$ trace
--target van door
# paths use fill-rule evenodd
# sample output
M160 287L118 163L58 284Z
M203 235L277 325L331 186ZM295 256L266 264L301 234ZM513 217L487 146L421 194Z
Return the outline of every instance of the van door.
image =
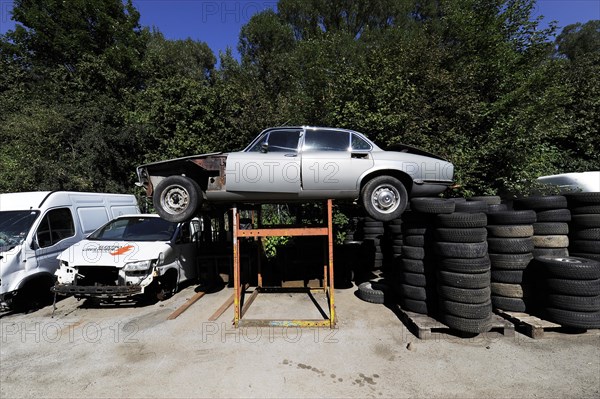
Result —
M28 259L28 268L36 264L38 269L47 271L53 274L58 269L59 262L56 256L73 244L80 240L76 233L74 221L72 213L69 208L58 208L50 210L43 216L35 234L35 249L34 253L35 259Z
M180 269L180 281L196 278L197 276L198 254L198 249L200 233L200 224L198 220L194 219L194 220L182 224L177 238L176 239L176 252L178 257L178 261Z

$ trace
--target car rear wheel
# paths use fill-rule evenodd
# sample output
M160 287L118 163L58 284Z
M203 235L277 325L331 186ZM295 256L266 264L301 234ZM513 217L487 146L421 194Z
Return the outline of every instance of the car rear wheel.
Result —
M408 196L404 185L397 179L391 176L378 176L367 182L363 188L361 198L365 210L370 217L382 221L388 221L399 218L406 208L408 201Z
M193 180L184 176L169 176L160 182L155 189L153 195L153 204L159 216L164 219L171 222L183 222L192 218L196 213L201 200L201 190L198 184Z

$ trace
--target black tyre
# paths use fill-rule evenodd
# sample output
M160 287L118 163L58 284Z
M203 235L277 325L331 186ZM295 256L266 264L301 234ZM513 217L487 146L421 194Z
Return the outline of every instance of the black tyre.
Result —
M442 321L449 327L456 330L469 333L482 333L490 331L492 327L491 318L491 312L486 318L482 319L472 319L459 317L448 314L442 315Z
M420 260L424 259L425 255L425 251L423 247L403 246L402 249L402 254L403 254L405 258L412 259Z
M361 283L358 287L357 296L361 299L367 302L379 304L384 304L386 295L389 291L389 287L385 283L374 281L366 281L368 282Z
M537 248L565 248L569 247L569 241L568 236L564 235L536 235L532 237L534 246Z
M524 198L516 199L513 204L513 208L516 210L525 210L529 209L536 210L547 210L562 209L567 208L567 199L563 196L557 195L559 196L532 196Z
M600 296L573 296L554 294L552 294L547 296L547 302L549 307L573 311L590 312L595 312L600 311Z
M404 272L415 273L424 273L425 271L424 264L423 260L405 259L407 258L403 259L402 260L402 269Z
M434 248L437 254L443 257L454 258L481 258L487 256L488 246L487 242L473 243L458 243L436 242L434 244Z
M570 237L576 240L593 240L600 241L600 228L591 228L587 229L573 229L570 233Z
M529 210L522 210L520 211L503 211L493 212L488 214L488 223L491 225L504 225L527 224L534 224L537 220L535 211Z
M487 230L484 228L439 228L435 230L435 235L438 240L444 242L471 243L476 243L486 241L487 237Z
M402 272L400 276L402 282L408 285L410 285L418 287L425 287L427 283L427 280L425 275L421 273L414 273Z
M594 260L574 257L573 256L563 257L547 257L543 256L536 259L536 261L542 264L545 269L549 272L551 276L565 279L578 280L591 280L600 279L600 262Z
M448 200L440 198L413 198L411 201L411 209L422 213L435 214L452 213L455 209L455 202Z
M491 297L493 308L507 311L520 312L526 312L527 308L526 304L523 299L519 298L512 298L493 295Z
M566 199L567 197L568 202L571 207L582 205L595 204L600 204L600 192L578 192L576 193L571 193L565 194Z
M567 248L535 248L532 252L532 254L535 258L543 256L560 257L564 257L569 256L569 252Z
M427 233L428 228L423 226L418 226L406 224L402 226L402 232L403 236L414 235L423 235Z
M500 205L501 203L501 197L497 196L473 196L468 199L468 201L482 201L489 205Z
M534 248L533 238L500 238L492 237L488 239L489 249L490 253L501 253L516 254L531 253Z
M53 299L53 294L50 288L53 286L53 282L51 278L40 277L28 281L19 289L14 297L10 299L9 308L17 312L24 312L39 309L52 303Z
M488 225L487 228L490 237L509 238L524 238L533 236L534 232L534 227L530 224L526 224L522 225Z
M445 285L460 288L482 288L489 287L491 279L489 270L483 273L458 273L446 271L440 271L438 274L438 283Z
M491 270L491 282L495 283L518 284L522 284L523 280L523 274L524 274L523 270Z
M425 239L424 235L412 235L408 236L404 236L403 240L405 245L409 246L418 247L424 247L425 245Z
M470 273L475 274L488 272L491 266L489 257L485 256L486 257L468 259L460 258L447 258L439 260L439 268L440 270L458 273Z
M547 308L546 312L549 320L565 326L588 329L589 328L600 328L600 311L592 312L576 312L553 308Z
M571 221L571 212L567 209L553 209L555 210L537 211L537 222L567 222Z
M565 235L569 233L569 228L568 223L562 223L556 222L554 223L550 222L543 223L533 223L533 231L535 235Z
M379 227L383 228L384 227L384 223L380 221L364 220L363 219L362 223L364 227Z
M399 218L404 211L408 202L408 198L406 190L403 184L397 179L391 176L377 176L367 182L362 189L361 196L362 203L368 215L377 220L382 221L388 221Z
M488 287L477 289L472 289L460 288L442 285L438 285L438 291L440 298L447 300L464 303L477 304L483 303L489 300L491 294L490 287Z
M159 216L168 221L177 223L186 221L195 216L197 212L202 199L202 192L198 184L193 180L187 177L175 175L167 177L158 184L153 193L153 201L154 207Z
M395 235L402 234L402 225L396 224L391 225L387 226L387 230L390 231L388 232Z
M600 241L596 240L573 240L569 248L574 252L580 252L594 254L600 254Z
M577 296L596 296L600 295L600 279L588 280L574 280L554 278L548 278L547 283L548 287L552 293Z
M423 300L416 300L408 298L404 298L400 300L400 305L403 310L409 311L421 314L427 314L429 311L428 303Z
M493 204L488 206L487 214L488 213L503 211L507 211L508 210L508 206L505 204Z
M401 296L405 298L424 301L427 300L427 293L425 287L418 287L410 285L404 284L400 284L400 292Z
M509 270L522 270L526 269L534 257L531 253L527 253L523 254L488 254L491 262L492 268L496 269Z
M454 316L471 319L481 319L489 317L492 311L492 304L490 300L480 304L468 304L445 300L441 300L440 303L439 309L442 313L446 313Z
M382 227L365 227L364 226L363 231L366 235L374 235L378 236L379 235L383 235L384 231L384 228Z
M454 228L472 228L485 227L487 224L487 217L485 213L472 213L457 212L450 214L440 214L437 219L438 223L441 227Z
M455 211L458 212L475 213L484 212L484 213L488 211L488 204L483 201L466 201L464 202L460 202L456 204Z
M588 205L584 206L580 206L576 207L570 209L572 215L581 214L600 214L600 205Z

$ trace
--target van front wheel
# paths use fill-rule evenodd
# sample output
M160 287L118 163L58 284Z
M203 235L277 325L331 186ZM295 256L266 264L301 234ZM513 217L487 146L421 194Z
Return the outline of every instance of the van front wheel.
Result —
M177 223L186 221L195 216L201 202L201 190L198 184L193 180L187 177L178 175L176 176L170 176L161 181L154 190L153 197L154 208L160 217L168 221Z

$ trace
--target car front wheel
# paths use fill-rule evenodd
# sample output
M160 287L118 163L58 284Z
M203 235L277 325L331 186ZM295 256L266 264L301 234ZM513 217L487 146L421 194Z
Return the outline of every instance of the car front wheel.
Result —
M408 197L407 192L403 184L397 179L391 176L379 176L372 179L366 183L362 190L361 197L362 203L368 215L373 218L380 221L388 221L399 218L406 208L408 201Z
M198 184L193 180L184 176L169 176L160 182L155 189L153 195L153 203L157 213L162 218L168 221L177 223L186 221L194 217L201 201L201 190Z

